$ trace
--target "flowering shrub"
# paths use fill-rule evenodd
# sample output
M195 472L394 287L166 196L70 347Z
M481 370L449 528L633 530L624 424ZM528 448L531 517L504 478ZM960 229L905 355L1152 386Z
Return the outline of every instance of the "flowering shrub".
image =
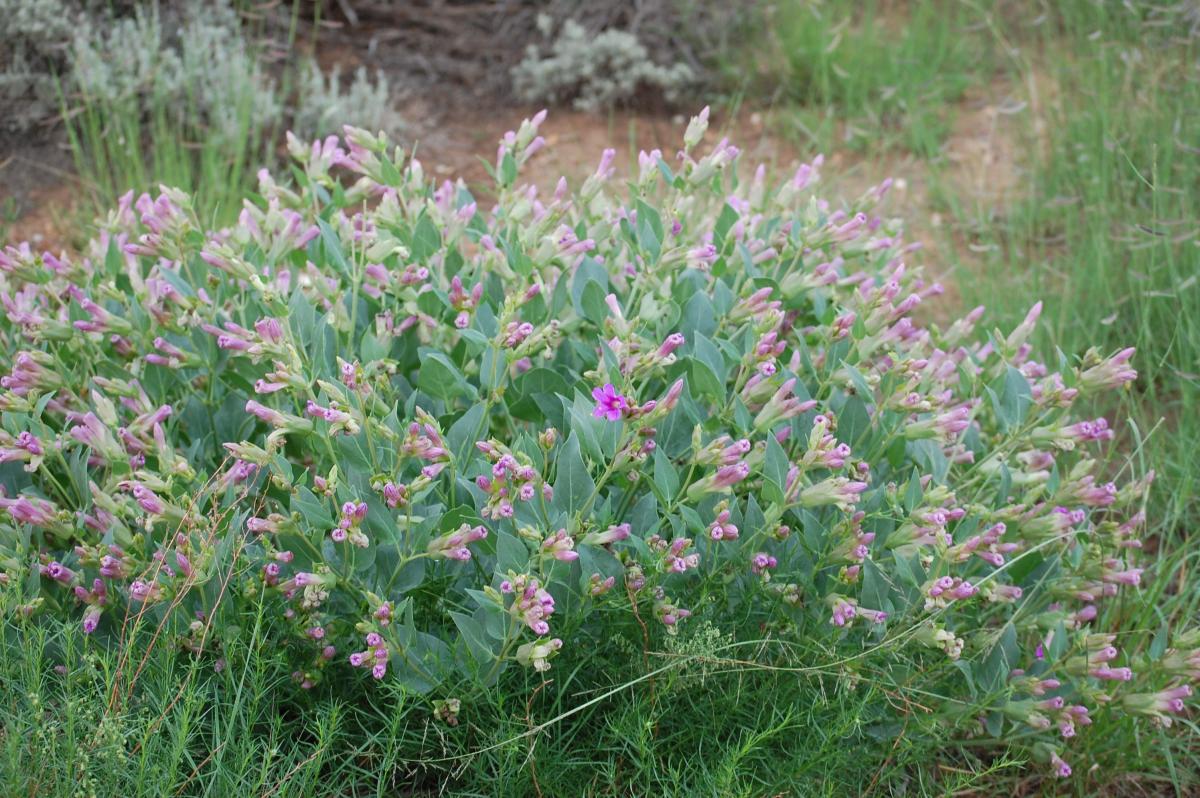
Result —
M4 350L0 569L22 616L72 615L97 636L114 635L132 616L151 619L194 650L220 648L222 614L243 603L265 604L306 688L336 672L396 681L422 692L463 677L488 685L513 666L545 671L568 650L630 616L657 637L699 620L754 642L765 636L802 647L817 666L854 680L858 660L880 650L941 720L967 734L1011 739L1066 776L1066 746L1097 711L1135 713L1169 725L1200 676L1200 633L1159 634L1145 651L1121 651L1101 609L1118 594L1137 595L1142 509L1152 474L1119 485L1104 481L1095 457L1113 433L1106 421L1072 414L1087 397L1132 381L1131 350L1044 365L1028 345L1040 308L1010 333L976 334L982 308L947 326L924 324L912 313L942 290L922 278L896 225L876 215L886 182L843 211L811 196L820 158L773 185L760 167L748 182L736 179L737 148L724 140L702 149L708 110L690 122L678 157L643 152L628 180L616 180L612 149L577 189L562 179L549 196L518 182L521 166L541 148L540 113L503 138L496 156L491 211L461 183L430 184L417 161L361 129L308 145L290 137L294 182L285 185L264 171L236 226L208 232L179 191L123 199L78 259L9 246L0 258ZM457 717L459 701L446 699L437 712Z

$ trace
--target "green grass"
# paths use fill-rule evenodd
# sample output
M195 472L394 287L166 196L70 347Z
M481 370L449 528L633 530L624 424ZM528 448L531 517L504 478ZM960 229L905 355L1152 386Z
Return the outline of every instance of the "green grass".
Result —
M1038 86L1044 132L1036 130L1032 113L1026 118L1023 196L1005 208L956 207L954 232L986 254L957 264L964 301L988 305L990 322L1002 327L1014 323L1037 298L1046 301L1041 346L1078 354L1093 346L1105 352L1136 345L1139 379L1121 401L1092 408L1118 422L1121 452L1131 456L1135 470L1157 469L1158 477L1149 510L1149 572L1142 605L1116 608L1129 645L1148 638L1162 623L1195 624L1198 599L1184 579L1196 571L1198 553L1188 541L1200 518L1196 486L1200 423L1193 410L1200 405L1200 234L1200 154L1192 144L1200 139L1200 75L1195 66L1200 47L1181 10L1142 5L1065 3L1040 20L998 16L990 28L999 41L1021 43L1007 66L1014 84ZM1189 761L1150 768L1146 741L1130 723L1083 737L1089 754L1150 781L1180 770L1197 774L1195 742L1181 752Z
M897 695L866 680L853 685L833 678L768 672L696 658L681 664L652 660L657 676L648 680L632 643L614 637L557 664L552 679L544 684L531 672L512 672L494 690L452 684L443 695L462 697L459 726L448 726L432 718L430 697L406 694L392 684L353 679L304 692L295 686L279 654L263 648L265 618L246 617L238 633L224 639L219 673L212 668L217 654L195 655L167 648L148 627L128 633L138 644L107 649L71 625L5 623L0 658L0 781L11 795L265 795L326 796L369 795L554 796L577 795L750 796L773 795L919 794L977 786L983 776L1018 767L1008 760L961 759L953 769L935 768L931 754L941 741L934 726L911 706L902 725L881 722ZM677 650L683 656L704 655L714 642L701 633Z
M112 103L79 96L66 111L68 137L77 172L88 192L89 206L98 213L127 191L156 191L160 184L179 188L195 194L198 208L208 217L226 221L235 218L243 198L252 187L255 171L267 158L265 132L251 122L249 107L238 109L239 133L229 137L212 135L203 123L172 103L155 101L143 102L138 98Z
M1044 343L1077 353L1093 345L1106 352L1130 345L1138 347L1136 364L1141 376L1119 412L1129 415L1148 439L1141 453L1146 464L1158 468L1162 478L1157 493L1158 532L1166 539L1200 520L1196 497L1195 452L1200 442L1200 424L1192 412L1200 398L1200 157L1195 143L1200 141L1200 74L1196 66L1200 47L1180 16L1161 18L1144 9L1141 15L1114 4L1068 3L1054 7L1054 15L1034 27L1024 20L998 21L997 35L1022 40L1021 55L1009 62L1014 81L1041 84L1045 133L1041 144L1034 130L1027 131L1025 195L1008 208L982 214L971 208L959 208L960 230L988 251L983 263L960 266L964 298L988 304L992 321L1003 325L1019 317L1037 297L1046 300Z
M739 74L736 64L744 59L757 61L758 77L748 90L774 93L784 110L787 127L804 142L819 150L851 149L862 153L898 145L925 157L936 157L954 121L954 104L972 86L980 83L992 58L987 38L968 24L969 9L957 3L914 3L911 9L895 9L895 4L878 2L854 3L795 0L771 7L760 21L760 32L746 52L732 53L720 71L731 76Z
M1139 601L1106 608L1120 618L1124 646L1136 647L1164 624L1194 624L1200 607L1200 598L1184 587L1200 555L1187 541L1200 520L1196 488L1200 418L1200 214L1200 33L1185 4L1077 2L1060 3L914 2L892 7L891 26L846 4L799 2L789 5L774 36L785 52L785 72L800 84L789 89L802 142L828 148L839 125L852 133L842 138L872 156L907 150L928 169L935 207L949 217L940 250L951 262L930 264L950 273L964 306L987 305L986 325L1009 330L1038 299L1045 302L1039 350L1081 354L1092 346L1107 354L1134 345L1140 378L1120 402L1090 408L1118 422L1121 446L1113 454L1112 472L1125 478L1153 467L1159 474L1150 510L1149 575ZM1018 127L1017 198L1002 207L956 188L941 154L953 102L967 86L1000 87L1027 103ZM1088 730L1071 748L1111 777L1174 792L1200 775L1200 750L1195 737L1172 737L1124 721Z
M1200 149L1198 33L1183 15L1185 8L1079 2L1053 5L1043 19L996 16L990 27L998 41L1020 43L1006 67L1014 84L1039 87L1044 134L1034 129L1032 113L1027 119L1023 195L1008 208L989 210L959 206L956 232L984 249L983 262L959 263L963 299L988 305L990 322L1002 326L1013 323L1038 298L1046 300L1042 344L1079 354L1092 345L1105 352L1136 345L1139 379L1119 404L1094 408L1119 423L1122 451L1131 454L1138 470L1154 468L1159 474L1150 506L1150 571L1140 605L1115 608L1129 644L1145 639L1164 623L1195 624L1199 600L1184 578L1196 572L1198 553L1188 542L1200 519L1196 490L1200 421L1194 413L1200 402ZM1183 760L1156 761L1155 744L1130 723L1109 729L1094 729L1081 740L1090 756L1149 784L1198 773L1196 736L1177 752Z

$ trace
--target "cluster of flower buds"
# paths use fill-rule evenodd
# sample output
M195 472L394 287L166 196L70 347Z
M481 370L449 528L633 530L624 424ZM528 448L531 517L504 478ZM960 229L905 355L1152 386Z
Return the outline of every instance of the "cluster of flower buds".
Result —
M939 649L952 659L957 659L961 656L964 645L963 639L957 636L940 625L933 622L926 622L919 626L914 636L917 641L929 647Z
M1083 653L1068 658L1063 666L1067 673L1081 677L1088 676L1101 680L1126 682L1131 680L1134 674L1129 667L1113 667L1109 664L1119 657L1119 650L1112 645L1116 638L1109 634L1089 634L1085 639Z
M838 627L846 627L851 625L855 619L860 617L874 624L882 624L887 618L887 612L861 607L856 599L840 595L836 593L831 593L825 597L826 604L829 606L831 614L830 619L831 624Z
M798 479L789 474L789 484L786 490L789 500L795 495L795 501L803 507L812 508L827 506L834 506L844 512L851 512L856 505L861 494L869 487L868 483L854 480L842 476L830 477L811 485L800 487Z
M750 362L758 373L765 377L771 377L778 371L777 360L786 350L787 341L781 338L777 330L772 329L762 335L751 351L749 357Z
M547 117L547 111L543 109L530 118L523 120L517 131L507 131L501 139L497 153L496 166L497 178L506 184L510 181L503 178L506 158L514 159L514 168L523 164L544 146L546 140L537 133Z
M489 475L481 475L476 478L476 485L489 496L487 502L480 512L483 517L496 519L511 518L515 512L514 503L518 501L529 502L540 495L548 501L552 495L552 488L544 482L540 473L530 465L527 455L513 453L497 441L478 441L475 446L493 463Z
M774 292L774 288L767 286L758 289L748 296L741 299L731 310L729 316L732 321L739 322L749 320L754 320L756 326L770 328L775 327L782 318L782 303L778 300L772 300L771 297Z
M962 508L945 506L941 504L926 504L912 512L905 520L886 540L887 547L899 551L952 546L953 540L946 527L949 523L963 518L967 512Z
M840 470L846 465L851 455L850 446L844 442L839 443L832 433L833 425L831 417L823 414L815 417L809 437L807 449L799 462L802 469L822 468L832 470Z
M751 472L751 466L743 459L735 464L719 466L715 471L694 482L688 487L686 495L690 500L695 501L710 493L728 493L733 487L747 478Z
M665 593L661 588L656 588L653 609L656 618L665 626L672 631L679 621L685 619L691 615L691 611L685 608L677 606Z
M734 441L726 434L715 439L693 453L692 461L697 464L721 467L735 465L742 461L751 451L753 447L750 440L744 438Z
M1168 649L1159 663L1160 667L1167 673L1176 677L1189 679L1193 681L1200 681L1200 628L1194 628L1181 633L1176 640L1176 645Z
M971 407L964 404L933 414L926 418L910 422L904 429L904 436L909 440L936 439L947 445L953 442L971 425Z
M305 407L305 414L312 418L323 420L329 425L329 431L334 434L356 435L361 427L360 419L356 419L354 414L343 409L338 405L342 404L336 400L330 402L329 406L323 406L312 400L307 400Z
M49 501L36 497L21 496L13 499L0 496L0 509L6 510L14 522L20 524L26 524L47 529L57 529L61 524L58 508Z
M130 583L129 590L129 596L131 601L147 604L160 601L164 598L164 587L156 577L152 577L149 581L138 579Z
M943 576L931 580L922 588L922 592L925 597L925 611L931 611L937 609L943 609L949 606L951 602L965 600L977 594L980 590L969 582L957 577Z
M403 483L389 480L375 487L382 495L385 503L389 509L401 508L407 506L409 498L409 488Z
M589 577L588 588L589 595L595 598L603 595L613 588L617 579L613 576L604 577L599 573L594 573Z
M770 570L777 568L778 564L777 558L765 552L757 552L751 557L750 564L751 572L755 575L761 577L764 582L769 581L771 577Z
M1054 425L1036 427L1031 433L1031 440L1039 445L1051 446L1064 451L1073 451L1079 444L1112 440L1115 432L1110 428L1106 419L1101 417L1093 420L1085 420L1072 423L1061 422Z
M301 608L307 610L314 610L329 598L329 591L337 584L337 576L326 566L320 565L315 572L297 572L289 579L278 584L278 589L290 600L299 594Z
M1174 717L1185 712L1185 699L1194 695L1191 686L1187 684L1180 684L1150 693L1125 693L1121 699L1123 707L1131 713L1150 717L1162 726L1171 726Z
M339 543L348 541L352 545L361 548L366 548L369 544L369 540L361 529L361 525L367 514L369 508L365 502L345 502L341 509L341 516L337 526L331 531L330 535L333 541Z
M0 431L0 463L9 462L24 462L24 471L35 472L44 458L45 450L40 440L29 431L23 431L14 437L6 432Z
M960 544L950 547L946 556L954 562L964 562L973 556L978 558L997 568L1004 564L1006 556L1020 550L1021 546L1020 542L1000 542L1008 527L1002 522L997 522L978 535L973 535Z
M451 279L451 286L449 294L449 299L452 307L458 311L454 321L455 326L459 329L466 329L470 324L472 311L477 307L482 296L483 288L482 282L478 283L468 292L465 288L459 275L454 275Z
M1107 358L1100 356L1096 350L1089 350L1082 361L1085 367L1078 372L1078 382L1081 390L1090 393L1118 388L1136 379L1138 372L1130 367L1129 363L1136 352L1131 346Z
M708 527L710 537L715 541L730 540L736 540L739 535L738 527L731 522L731 515L727 501L723 501L715 507L716 516L713 522Z
M828 556L829 563L846 563L838 577L844 582L851 583L856 582L861 570L861 565L870 555L870 547L876 538L876 533L864 531L862 527L866 514L861 511L856 511L835 525L832 531L835 544ZM776 530L775 537L785 539L791 531L785 526Z
M657 553L659 570L665 573L682 573L698 567L700 562L700 557L698 553L687 553L693 542L691 538L679 537L669 542L656 534L650 536L646 542L651 551Z
M459 724L459 719L458 714L461 710L461 700L456 698L451 698L443 700L433 700L433 717L449 726L454 727Z
M810 399L801 400L794 393L797 383L796 378L792 377L785 380L766 400L753 421L754 428L761 432L771 431L782 422L804 414L817 406L816 400ZM760 372L748 380L742 394L754 393L760 386L768 385ZM761 376L765 382L755 382Z
M538 579L522 573L505 580L500 585L500 592L506 594L514 594L514 599L508 609L513 617L527 626L536 634L543 636L549 633L548 618L554 613L555 603L553 598L541 585Z
M730 166L740 154L739 148L729 143L728 139L721 139L708 154L696 161L691 158L689 150L697 144L707 128L707 114L702 113L703 119L699 116L693 118L688 130L693 131L691 138L685 134L685 149L680 155L683 165L683 173L687 181L694 186L702 185L713 179L717 174ZM688 143L694 139L694 143Z
M262 565L262 575L263 583L269 587L276 587L280 584L279 580L282 573L282 564L290 563L294 557L293 551L279 551L270 556L272 558Z
M248 400L245 406L245 411L272 427L278 432L283 434L292 433L304 433L311 432L313 428L313 423L306 419L268 407L255 400Z
M372 677L378 680L383 678L386 674L390 653L387 645L382 636L375 632L369 632L365 639L367 649L352 653L349 657L349 662L353 667L370 669Z
M1021 531L1029 543L1039 543L1048 539L1061 537L1086 521L1087 515L1084 510L1046 504L1039 504L1029 509L1021 520Z

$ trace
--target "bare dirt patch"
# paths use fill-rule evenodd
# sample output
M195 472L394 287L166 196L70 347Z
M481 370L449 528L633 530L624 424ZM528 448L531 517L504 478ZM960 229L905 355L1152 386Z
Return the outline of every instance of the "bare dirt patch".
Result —
M58 250L68 247L72 237L70 220L74 219L77 193L69 153L62 147L61 136L42 128L24 136L0 136L0 229L0 245L27 240L37 248Z
M999 82L969 92L954 110L954 124L937 163L933 165L901 149L867 154L849 150L826 153L824 196L834 203L851 200L889 176L897 181L883 211L903 220L910 240L920 241L927 251L919 258L934 276L946 284L951 301L937 304L954 308L954 263L982 269L982 260L966 236L949 224L944 194L950 194L976 218L989 218L1025 192L1025 177L1020 167L1019 121L1026 110L1015 98L1015 86ZM555 108L542 127L548 145L527 166L522 178L548 192L562 175L576 184L593 171L604 148L614 147L619 174L635 169L638 150L660 149L671 163L680 145L686 116L621 110L600 115ZM490 181L484 162L493 163L497 139L539 109L512 105L499 108L471 102L460 95L410 91L399 109L412 123L400 139L414 148L427 173L439 179L463 179L485 199ZM16 210L6 224L9 241L28 240L38 248L63 249L80 240L77 201L67 155L52 135L34 143L6 142L12 151L0 156L0 200ZM785 175L818 154L782 134L772 111L744 110L734 118L716 113L703 149L726 135L742 149L742 170L747 176L761 162L777 175Z

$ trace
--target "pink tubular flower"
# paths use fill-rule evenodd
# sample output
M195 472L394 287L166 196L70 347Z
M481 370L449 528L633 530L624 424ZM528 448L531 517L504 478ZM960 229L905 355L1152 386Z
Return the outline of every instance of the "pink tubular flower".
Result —
M336 425L348 426L353 420L351 416L347 413L332 407L324 407L311 400L306 403L305 412L310 416L323 419L331 424Z
M98 626L103 610L99 605L89 605L84 613L82 623L82 631L88 635L92 634Z
M627 523L611 526L603 532L594 532L590 533L583 538L581 542L585 544L601 546L606 546L619 541L629 538L631 531L631 526Z
M263 341L269 343L277 343L283 338L283 324L277 319L268 317L264 317L255 322L254 327Z
M1062 428L1062 434L1071 441L1084 442L1110 440L1114 438L1114 432L1109 427L1107 420L1101 417L1090 421L1085 420Z
M1184 699L1192 696L1193 690L1189 684L1180 684L1151 693L1140 693L1126 694L1122 700L1125 708L1133 713L1155 717L1166 725L1170 724L1169 715L1183 713L1185 709Z
M830 477L818 483L802 489L799 494L799 500L802 505L810 508L829 505L833 505L844 511L850 511L858 501L859 494L863 493L868 487L867 482L853 481L843 477Z
M147 513L151 515L161 515L166 512L166 504L150 489L146 486L140 483L134 483L132 487L132 492L135 499L141 508Z
M831 614L830 623L841 628L851 623L857 612L856 604L851 601L839 596L834 595L829 597L828 602L831 608Z
M1132 671L1129 667L1110 668L1106 666L1100 666L1089 671L1090 675L1098 679L1114 681L1130 681L1133 677Z
M15 499L7 499L0 496L0 509L7 509L13 520L18 523L27 523L34 526L47 527L56 522L57 508L53 504L46 500L34 497L20 496Z
M402 483L397 483L390 481L383 485L382 492L387 506L394 509L407 503L407 487Z
M1136 350L1131 347L1123 350L1080 373L1079 377L1081 386L1086 390L1093 391L1116 388L1137 378L1138 372L1128 365Z
M541 545L541 550L543 554L560 561L567 562L578 559L579 555L574 549L574 541L567 533L565 529L561 529L546 538Z
M472 555L467 544L487 538L487 531L485 527L479 526L472 527L464 523L456 530L434 539L428 545L427 550L431 556L461 561L465 562L471 559Z
M70 569L55 560L47 565L41 566L40 571L43 576L63 584L68 584L75 578L76 574Z
M677 379L670 387L667 393L657 406L660 411L665 413L673 410L676 405L684 387L684 383L682 379Z
M288 421L287 416L281 412L272 408L267 407L254 400L248 400L245 406L245 411L271 426L278 427L284 426ZM257 391L260 393L271 392L269 391Z
M665 359L672 357L674 351L685 343L685 337L679 333L672 333L666 337L657 352L659 357Z
M598 403L592 414L597 418L604 418L610 421L619 421L629 410L629 404L625 396L621 395L610 382L601 387L593 389L592 396Z

